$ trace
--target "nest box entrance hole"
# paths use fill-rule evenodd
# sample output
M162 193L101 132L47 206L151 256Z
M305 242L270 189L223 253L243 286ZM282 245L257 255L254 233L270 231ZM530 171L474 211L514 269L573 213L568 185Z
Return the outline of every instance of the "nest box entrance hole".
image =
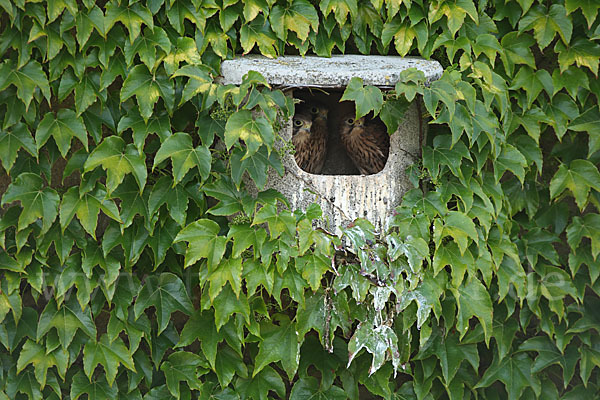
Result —
M328 109L327 118L327 141L325 161L321 171L316 173L320 175L362 175L348 153L342 142L340 134L340 127L348 117L355 117L355 103L351 101L340 101L345 88L328 88L324 89L307 87L294 89L293 96L296 101L295 110L295 115L299 115L300 113L311 114L311 110L315 107L324 107ZM382 150L386 162L389 155L389 137L386 132L387 145ZM380 128L385 128L378 116L369 123L378 124ZM302 166L298 164L298 167L308 172ZM369 115L365 117L369 119Z

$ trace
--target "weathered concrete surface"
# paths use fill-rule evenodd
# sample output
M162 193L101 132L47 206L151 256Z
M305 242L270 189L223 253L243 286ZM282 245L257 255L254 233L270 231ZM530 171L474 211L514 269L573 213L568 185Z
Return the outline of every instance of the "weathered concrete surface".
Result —
M413 104L407 111L398 129L391 137L390 150L387 162L383 170L374 175L318 175L307 173L298 167L292 154L288 153L281 158L286 172L282 178L275 171L270 170L266 188L274 188L286 196L293 209L299 208L305 210L312 203L318 203L323 211L326 228L339 234L341 228L357 218L365 218L373 223L377 231L385 231L389 218L400 203L404 193L412 187L405 172L407 167L417 161L421 139L426 132L419 132L427 126L422 123L417 105ZM401 71L414 66L422 70L430 80L437 79L443 71L438 62L396 57L364 56L339 56L330 58L287 56L274 59L251 56L223 62L222 68L222 83L239 84L242 76L252 69L264 75L270 84L297 87L344 87L353 75L362 78L365 83L380 86L394 86ZM284 142L291 142L292 124L290 120L280 133ZM245 179L250 192L258 192L251 180ZM332 95L332 102L338 102L336 97ZM280 142L275 145L280 147L284 144Z
M444 70L437 61L430 61L417 58L390 56L340 55L334 55L330 58L311 56L282 56L276 59L272 59L257 55L250 55L231 60L224 61L221 66L222 84L241 84L243 76L251 70L259 72L265 77L270 84L303 87L307 86L330 87L345 87L352 77L361 77L365 84L390 87L395 85L399 78L401 72L410 68L416 68L424 72L428 82L439 78Z

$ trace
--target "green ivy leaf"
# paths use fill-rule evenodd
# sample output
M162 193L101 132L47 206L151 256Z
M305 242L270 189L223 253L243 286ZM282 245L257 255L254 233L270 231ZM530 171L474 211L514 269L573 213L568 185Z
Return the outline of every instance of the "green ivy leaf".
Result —
M273 266L270 264L266 266L257 260L248 260L244 262L243 277L245 281L247 291L249 296L253 296L260 284L270 296L273 292L275 275Z
M303 341L307 333L313 329L318 333L320 342L326 347L330 346L333 339L333 334L338 327L341 327L346 334L350 328L348 322L351 318L347 297L345 292L341 291L334 295L319 289L316 293L308 294L306 301L306 305L302 308L298 308L296 317L297 323L297 330L300 341Z
M121 222L118 209L113 200L106 198L106 191L101 184L97 184L95 191L80 194L77 187L71 187L63 196L60 208L60 223L63 232L76 214L84 229L95 239L95 233L98 219L98 215L101 209L107 216L118 222Z
M51 94L48 79L40 64L36 61L29 61L26 65L19 68L15 67L11 60L7 60L0 65L0 91L2 91L11 84L17 88L17 97L22 100L25 105L25 109L27 110L33 98L35 89L39 88L48 102L50 102Z
M557 137L561 140L568 128L571 129L569 122L575 119L577 123L574 130L579 130L583 129L588 131L590 142L590 151L596 137L594 127L588 124L586 118L593 117L593 113L588 115L584 118L579 119L579 109L575 102L563 93L559 93L552 99L552 103L548 104L544 112L550 119L547 122L544 117L540 118L536 118L537 127L535 129L535 134L532 135L534 129L527 129L529 134L538 138L536 141L539 141L540 122L549 123L554 129ZM600 140L600 135L597 136Z
M509 171L513 173L523 185L525 177L525 169L528 165L526 159L520 151L515 147L509 144L503 145L502 151L496 160L494 167L494 174L496 182L500 182L500 180L504 174L505 171Z
M206 8L197 6L195 1L173 0L175 1L170 1L170 7L167 12L168 19L171 25L181 36L185 35L185 21L186 19L196 26L199 31L204 31L206 23L206 18L208 17Z
M381 38L382 42L386 45L394 38L394 42L395 48L399 55L404 56L410 51L417 33L413 26L406 22L401 21L398 17L386 23L383 28Z
M573 195L577 204L582 211L587 204L589 192L591 188L600 191L600 173L595 165L586 160L573 160L568 168L565 164L561 164L556 173L553 177L550 183L550 199L556 199L565 189L569 189Z
M105 379L95 379L91 381L85 376L84 372L80 370L73 378L73 381L70 390L70 399L76 400L85 394L89 400L113 399L118 397L118 389L116 385L113 387L109 386Z
M197 339L199 340L203 353L207 359L212 369L215 369L215 364L217 353L217 344L223 340L223 332L219 333L216 328L215 319L211 312L197 310L186 323L181 333L177 347L182 347L190 345Z
M527 95L527 108L531 107L533 103L538 97L539 93L544 89L550 98L553 96L554 91L552 78L548 72L544 70L539 70L535 72L533 69L528 66L522 66L516 75L513 79L513 83L510 88L511 90L520 89L524 89Z
M232 177L238 188L240 187L245 172L247 171L250 177L259 189L263 190L266 184L269 166L273 167L282 177L284 173L284 168L279 156L276 152L269 153L265 147L260 147L257 152L248 157L245 155L243 150L236 148L230 158L231 172Z
M105 38L108 30L105 27L105 19L104 14L100 8L95 4L87 13L81 10L75 15L77 35L76 33L77 41L80 47L84 46L88 40L94 28Z
M249 53L257 44L262 54L273 58L277 56L276 43L276 37L272 30L270 25L265 17L261 16L250 23L243 25L240 30L240 42L245 54Z
M551 43L557 32L565 44L570 42L573 27L571 19L567 18L565 7L559 4L554 4L548 9L541 5L537 5L531 8L527 14L519 21L519 32L526 31L532 29L534 30L534 36L542 50Z
M227 57L228 49L227 43L230 39L227 35L218 24L214 21L210 21L207 25L203 41L204 45L201 51L204 51L209 44L212 46L212 50L220 57L223 58Z
M73 137L78 138L84 146L87 151L88 147L88 138L86 129L82 119L74 111L63 109L58 112L56 117L51 113L47 113L44 118L40 123L36 131L36 140L38 151L48 140L52 135L63 157L65 158L71 146L71 141Z
M7 270L15 272L24 272L24 268L13 258L8 255L5 251L1 251L3 252L0 252L0 269ZM6 309L5 310L5 314L9 312L8 308Z
M259 351L256 357L255 366L252 376L253 378L264 368L269 364L274 362L281 361L282 366L290 379L294 376L298 368L299 357L297 356L300 350L300 346L297 332L295 326L286 315L278 314L271 318L279 323L277 326L271 323L262 323L260 329L262 340L259 344Z
M100 73L92 73L91 74L84 76L82 80L75 86L75 105L77 113L76 115L79 116L93 104L95 103L98 97L105 98L107 97L100 92Z
M162 205L166 203L170 214L177 224L183 227L186 223L187 211L190 195L189 191L179 184L172 188L172 182L171 178L167 176L163 176L155 184L150 195L148 202L148 214L150 218L153 218Z
M172 77L184 76L189 78L183 91L180 105L188 101L198 94L207 92L215 87L213 80L208 69L201 65L185 65L173 73Z
M503 64L508 75L512 77L515 64L524 64L534 69L536 68L535 61L531 48L535 44L535 40L528 34L515 32L509 32L501 38L502 51L500 53Z
M255 225L263 223L267 223L269 230L270 236L272 239L280 236L281 234L286 233L290 236L295 236L296 226L295 218L288 212L279 212L274 204L266 204L255 215L252 225Z
M592 106L576 118L568 125L568 129L578 132L587 132L589 137L588 152L588 158L597 151L600 150L600 112L597 107Z
M262 247L267 237L267 234L264 229L255 229L250 226L250 224L239 224L230 226L227 238L233 238L232 255L235 258L239 258L245 250L252 246L257 254L258 252L258 248Z
M124 55L128 67L131 67L135 56L137 54L142 62L144 63L149 71L155 71L158 64L171 50L171 43L165 31L159 27L155 27L153 30L149 28L145 28L143 35L138 36L133 43L127 42L124 47ZM157 51L158 47L162 50L162 55L160 52L157 56Z
M0 130L0 160L6 172L9 173L17 157L18 151L23 148L26 151L32 156L38 158L38 148L37 148L29 130L25 124L21 123L17 123L17 124L5 130Z
M248 376L247 368L241 356L229 346L224 346L217 354L215 371L221 387L228 386L236 374L242 378L247 378Z
M8 395L5 395L7 399L13 399L17 398L16 394L19 392L27 396L28 399L43 399L39 384L31 371L26 370L15 376L14 372L8 376L5 391ZM0 396L4 394L3 392L0 392Z
M151 73L145 65L135 65L129 72L123 84L120 95L121 103L135 95L140 108L140 114L146 122L152 115L155 103L158 101L159 97L163 99L168 110L172 110L174 106L174 99L175 95L172 81L161 71Z
M165 57L164 61L166 73L170 75L177 70L181 62L185 62L191 65L201 64L202 62L196 43L192 38L184 37L179 37L176 42L174 49Z
M567 14L570 14L576 10L580 8L587 21L588 23L587 29L591 29L592 25L596 19L600 5L593 0L565 0L565 7Z
M471 160L471 154L463 143L459 141L453 147L451 142L452 138L447 135L445 136L437 136L434 140L434 147L425 146L423 149L423 165L429 172L435 183L440 173L440 169L444 166L448 167L454 176L458 177L459 179L463 177L462 172L459 168L463 158Z
M212 303L228 281L233 289L237 297L239 297L242 284L242 258L233 258L222 261L218 266L213 266L211 273L207 279L210 283L209 292L208 292Z
M147 173L144 153L139 153L133 144L126 145L124 140L117 136L111 136L104 139L102 143L94 149L85 162L83 172L86 173L100 166L107 171L107 189L109 194L115 190L123 180L126 174L132 173L138 184L141 193L146 183Z
M290 395L290 400L303 400L307 399L316 400L342 400L348 398L347 394L343 389L338 386L333 385L326 389L320 385L318 380L315 378L310 376L302 378L295 382Z
M244 140L246 147L246 153L244 158L248 157L256 153L260 146L265 144L269 150L272 148L275 138L273 128L266 118L262 117L253 118L250 110L241 110L234 113L228 120L225 127L225 143L228 150L240 140Z
M36 341L39 342L52 328L56 328L61 346L65 349L69 347L78 329L82 330L91 340L95 342L97 333L95 325L91 315L89 306L86 311L82 311L81 307L74 296L70 296L67 301L59 307L54 299L50 300L42 312L37 326Z
M353 77L349 82L340 101L354 101L356 109L356 118L358 119L372 111L376 114L380 113L383 103L383 95L380 89L374 86L363 86L363 82L361 78Z
M178 132L169 137L163 142L154 159L153 169L160 163L167 158L171 158L173 165L174 186L181 181L188 171L196 166L203 180L207 179L210 172L211 162L211 153L207 146L203 146L193 147L192 138L186 133L182 132Z
M167 386L172 395L179 399L181 394L180 391L180 383L185 381L191 390L202 390L202 383L199 379L199 368L207 366L200 356L186 351L178 351L170 355L167 361L163 362L160 368L165 375Z
M478 36L473 44L473 51L476 57L478 57L482 53L486 55L490 62L493 68L495 64L496 55L502 53L503 49L498 41L494 35L488 34L483 34Z
M561 72L563 72L568 69L571 65L575 64L579 67L586 66L598 77L598 61L600 57L600 45L581 37L573 39L573 42L566 46L561 42L557 43L554 50L557 54Z
M121 206L121 212L120 219L114 219L118 222L122 222L122 228L127 228L132 224L136 215L142 216L145 220L145 226L149 231L151 230L149 226L152 222L150 217L148 208L149 188L147 187L141 194L133 177L129 175L124 178L124 182L113 193L113 198L117 198L121 200L121 204L126 206Z
M519 398L524 389L530 387L538 394L541 390L541 384L538 377L531 372L533 360L524 352L506 357L501 360L495 356L492 363L486 370L482 378L474 388L487 387L499 380L504 383L509 398Z
M220 227L217 223L208 219L200 219L190 224L180 231L174 242L187 241L188 245L185 257L185 267L190 266L202 258L207 258L209 269L211 269L219 263L225 251L225 247L227 242L227 238L223 236L219 236Z
M469 267L473 266L475 262L472 253L468 249L461 253L456 242L451 242L436 249L433 261L433 272L435 276L444 268L448 265L451 267L452 277L452 286L456 287L460 286Z
M353 361L358 354L360 350L364 348L368 353L372 354L372 361L369 370L369 375L373 374L382 367L389 354L391 354L393 363L395 369L399 364L397 346L398 340L396 335L390 327L384 324L374 327L370 319L365 322L361 322L352 336L348 344L348 366Z
M473 2L469 0L464 1L458 1L455 3L443 3L442 7L438 7L437 14L439 15L432 16L432 22L441 17L440 12L447 16L447 25L453 35L457 32L459 28L463 25L466 14L477 24L479 24L478 15L477 11Z
M212 303L215 311L215 322L217 331L226 324L234 313L243 316L247 324L250 324L250 310L247 297L242 291L238 297L229 285L225 285L219 294Z
M47 15L48 13L48 22L52 22L61 15L64 9L67 8L71 14L73 16L77 15L78 11L77 6L75 1L69 0L53 0L48 2Z
M19 174L14 182L9 185L2 197L1 206L14 201L20 201L23 208L18 220L18 231L22 230L41 217L43 225L41 233L42 235L49 230L58 213L60 198L56 191L48 187L43 187L44 183L43 179L37 174L28 172Z
M215 215L232 215L239 211L243 211L242 199L243 195L237 189L235 185L228 176L221 176L220 178L211 184L205 185L202 190L206 195L219 200L218 204L208 210L208 213ZM251 213L254 210L250 210Z
M347 19L349 13L353 19L358 13L358 5L356 0L344 1L346 0L325 0L320 2L319 7L322 12L324 17L326 17L332 12L334 13L335 19L339 25L344 25Z
M256 18L260 12L267 16L269 12L269 6L266 0L250 0L244 2L243 16L247 23Z
M63 349L57 349L50 352L46 352L46 347L33 341L28 339L25 343L19 355L17 363L17 373L21 373L24 368L31 363L34 367L34 371L36 379L39 383L41 388L43 389L47 381L47 370L53 366L57 366L58 370L63 372L62 376L67 368L68 352Z
M393 233L386 236L386 241L388 245L388 254L391 261L396 261L401 255L405 255L411 269L415 274L420 272L423 260L429 256L429 248L427 242L420 237L413 237L411 234L406 236L405 240L403 240L397 235Z
M153 114L146 122L138 113L132 110L120 119L117 128L117 132L120 134L130 128L133 132L133 143L140 153L143 151L147 137L151 134L156 134L163 143L171 134L171 126L169 117L165 112L163 115Z
M156 311L158 326L158 335L166 329L170 319L171 314L176 311L179 311L189 315L193 313L194 309L184 285L181 279L172 273L163 273L161 274L148 276L145 283L140 289L135 302L134 309L135 318L138 319L143 311L149 307L154 306Z
M477 317L483 328L486 343L488 343L492 333L493 308L489 293L483 284L479 281L477 277L473 277L458 288L450 288L457 302L458 309L457 316L456 328L460 333L461 340L469 330L469 321L473 316Z
M269 20L274 31L278 38L285 41L287 37L287 30L293 30L301 41L305 41L308 37L311 27L316 32L319 27L319 19L316 9L306 0L293 0L285 7L278 4L272 8L269 16Z
M258 400L267 400L269 397L269 391L273 391L281 398L285 398L286 392L286 387L281 377L274 369L269 366L265 366L256 376L249 379L241 379L236 382L236 388L240 393L241 395Z
M163 384L163 385L155 387L148 391L144 397L143 400L160 400L165 399L170 397L171 395L166 384Z
M330 269L331 261L328 256L319 254L308 254L295 259L296 267L297 271L301 273L302 277L308 282L314 293L321 285L321 280L324 274Z
M98 364L102 365L105 370L107 379L109 386L112 386L117 374L119 365L121 364L135 373L135 366L129 350L119 337L111 342L105 333L98 342L88 341L85 345L83 351L83 365L85 374L91 381L92 375Z
M152 250L154 257L154 265L155 269L164 261L168 251L171 247L179 230L178 224L171 219L167 219L164 225L156 225L154 232L148 240L148 244Z
M467 361L473 368L476 372L478 370L480 361L479 354L477 350L477 345L472 343L461 343L457 334L449 334L445 337L439 333L431 336L429 342L420 350L415 359L423 360L431 356L434 356L439 359L443 377L446 385L450 385L454 379L463 361Z
M456 211L450 211L444 219L444 223L443 230L439 238L449 235L454 238L459 247L461 254L464 254L468 244L468 238L472 239L476 243L478 243L478 234L472 219L462 212Z
M575 216L567 229L567 241L573 252L576 252L583 237L588 237L591 242L591 252L594 259L596 259L600 253L600 215L591 213L583 216L584 217Z
M398 127L403 121L407 110L410 105L410 103L403 99L394 99L385 101L381 109L380 118L385 124L387 128L387 132L391 135L397 131Z
M553 364L559 364L563 370L563 380L565 387L569 384L574 374L576 365L579 360L579 353L573 345L569 346L563 354L546 335L545 337L534 337L527 340L519 346L519 351L534 351L539 353L530 369L533 375L540 371Z
M107 28L106 31L109 31L110 29L117 21L123 23L129 32L130 43L133 43L140 33L142 24L147 25L152 31L154 28L154 23L152 15L148 9L144 7L139 3L127 4L128 5L109 2L106 7L106 11L105 24Z
M576 98L577 94L581 88L589 89L589 80L587 74L584 70L577 68L571 66L563 71L556 68L552 74L552 78L554 87L554 94L555 94L564 88L574 100Z
M310 43L314 44L314 50L317 55L321 57L331 57L332 51L336 44L335 37L331 38L327 33L325 29L321 29L316 33L312 31L309 35ZM307 46L308 48L308 42L305 42Z

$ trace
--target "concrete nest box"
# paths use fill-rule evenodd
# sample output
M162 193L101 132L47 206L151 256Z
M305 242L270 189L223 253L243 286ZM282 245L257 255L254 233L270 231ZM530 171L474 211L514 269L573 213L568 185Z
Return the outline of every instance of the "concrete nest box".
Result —
M371 221L379 233L387 228L386 224L395 207L399 205L405 192L412 187L405 173L407 167L417 161L425 128L416 104L409 107L397 131L390 136L389 149L383 169L370 175L361 175L342 143L339 131L344 119L354 112L354 103L340 100L342 94L352 77L360 77L365 85L373 85L385 89L394 87L402 71L413 68L423 71L428 82L439 78L443 72L439 62L414 58L407 58L387 56L340 55L329 58L318 57L284 56L274 59L251 55L223 62L221 68L222 84L241 84L243 76L250 71L260 72L272 86L285 88L287 94L298 99L297 110L312 104L322 105L329 110L327 121L327 152L324 165L318 174L306 172L298 166L292 153L286 151L282 160L286 171L283 177L270 170L266 188L274 188L286 196L293 209L298 208L305 210L312 203L320 204L328 230L339 232L339 228L359 217ZM292 141L293 126L291 119L279 134L286 143ZM250 190L256 190L250 182Z

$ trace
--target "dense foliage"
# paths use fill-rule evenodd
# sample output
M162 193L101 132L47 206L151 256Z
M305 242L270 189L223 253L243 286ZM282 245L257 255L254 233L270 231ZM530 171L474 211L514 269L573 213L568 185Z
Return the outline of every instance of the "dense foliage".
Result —
M151 399L382 398L588 399L600 397L600 172L600 124L598 67L600 54L600 4L594 1L486 0L325 0L129 0L0 0L0 188L2 208L0 227L0 399ZM215 82L221 60L249 52L267 55L354 53L412 55L440 60L447 72L427 87L418 71L407 71L394 90L384 94L355 80L347 97L359 99L360 112L378 111L391 130L398 124L401 103L419 100L430 127L421 162L409 171L415 185L391 219L389 232L374 233L368 222L359 220L344 229L345 240L311 226L321 210L290 211L285 199L270 189L252 198L241 180L245 173L263 188L269 167L283 173L275 143L283 121L293 113L293 102L257 74L249 74L239 88Z

